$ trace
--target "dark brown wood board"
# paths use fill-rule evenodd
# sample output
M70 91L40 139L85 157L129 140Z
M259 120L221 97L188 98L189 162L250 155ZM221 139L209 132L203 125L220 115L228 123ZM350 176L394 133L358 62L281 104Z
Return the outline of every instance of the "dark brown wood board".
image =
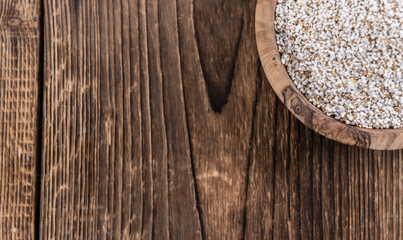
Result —
M37 15L16 15L23 20L24 31L15 31L1 18L0 25L2 34L0 94L11 97L0 99L0 171L0 239L31 239L37 231L37 239L367 239L401 239L403 235L403 189L403 151L372 151L339 144L318 135L299 122L277 98L266 78L258 56L255 35L255 1L193 0L46 0L40 2L17 0L1 5L3 10L17 2L24 3L24 12ZM40 166L39 201L35 206L35 162ZM42 104L42 122L38 122L38 102ZM33 146L19 156L18 146ZM29 157L29 162L18 160L18 156ZM43 32L39 32L38 22L43 22ZM37 13L41 3L44 15ZM44 50L39 52L40 38ZM22 91L31 98L25 99ZM42 138L37 138L40 130Z
M36 167L38 142L38 122L39 84L38 77L39 71L39 0L1 0L0 5L0 184L0 239L33 239L35 230Z

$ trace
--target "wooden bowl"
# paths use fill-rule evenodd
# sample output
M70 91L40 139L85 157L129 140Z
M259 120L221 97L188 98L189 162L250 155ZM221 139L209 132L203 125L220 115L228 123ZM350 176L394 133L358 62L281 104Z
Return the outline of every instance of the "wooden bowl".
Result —
M300 121L313 130L324 136L341 143L361 147L380 150L394 150L403 148L403 128L395 129L368 129L347 125L337 120L326 115L307 100L303 94L299 91L290 78L285 68L280 59L280 55L277 47L274 26L276 0L258 0L256 11L255 25L257 44L259 55L267 77L276 94L285 105Z

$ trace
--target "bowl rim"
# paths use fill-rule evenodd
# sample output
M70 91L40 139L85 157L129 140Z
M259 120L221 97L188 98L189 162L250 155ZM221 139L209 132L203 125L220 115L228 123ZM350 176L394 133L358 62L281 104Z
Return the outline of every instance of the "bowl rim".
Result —
M276 94L294 116L311 129L320 134L326 137L341 143L376 150L394 150L403 149L403 128L395 129L373 129L361 128L356 126L348 125L326 115L319 109L307 100L305 96L298 89L290 78L285 68L280 59L280 54L277 47L276 38L276 34L274 29L275 9L277 4L277 0L258 0L256 7L255 20L255 30L257 46L259 55L264 71L269 82Z

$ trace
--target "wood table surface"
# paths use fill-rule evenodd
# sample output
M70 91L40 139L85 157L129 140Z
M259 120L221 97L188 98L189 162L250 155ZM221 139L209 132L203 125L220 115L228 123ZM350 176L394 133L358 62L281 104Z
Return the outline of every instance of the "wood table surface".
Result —
M254 29L256 0L0 0L0 239L264 239L403 239L403 151L373 151L346 146L327 139L311 131L290 114L276 97L266 78L258 57Z

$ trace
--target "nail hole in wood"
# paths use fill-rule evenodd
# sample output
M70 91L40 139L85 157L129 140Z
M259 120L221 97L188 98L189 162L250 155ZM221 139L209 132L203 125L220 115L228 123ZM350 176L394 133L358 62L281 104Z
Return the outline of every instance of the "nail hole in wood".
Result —
M14 17L13 18L9 18L7 22L7 25L12 27L16 27L21 25L22 24L22 20L20 18Z

